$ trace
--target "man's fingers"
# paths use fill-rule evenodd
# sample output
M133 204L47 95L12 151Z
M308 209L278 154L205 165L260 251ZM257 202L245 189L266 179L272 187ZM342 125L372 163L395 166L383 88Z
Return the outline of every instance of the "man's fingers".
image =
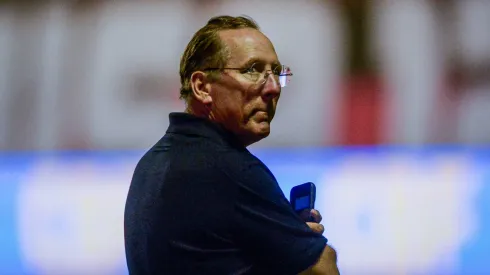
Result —
M322 219L322 217L319 211L315 209L312 209L310 212L311 217L313 217L314 221L318 223L320 223Z
M324 226L322 224L311 222L307 222L307 225L315 232L321 234L323 234L324 230Z

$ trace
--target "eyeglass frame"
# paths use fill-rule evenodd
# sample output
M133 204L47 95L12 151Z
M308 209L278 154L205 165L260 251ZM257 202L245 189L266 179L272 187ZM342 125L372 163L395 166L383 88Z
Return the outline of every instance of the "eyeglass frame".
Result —
M207 68L202 71L209 71L216 70L220 71L225 70L230 70L243 71L242 74L249 73L251 73L250 70L253 69L256 64L260 64L260 62L256 62L258 63L254 63L249 67L244 67L238 68L234 67L212 68ZM291 71L289 66L285 65L278 65L273 68L275 69L265 70L263 80L267 81L267 78L272 74L276 74L272 71L276 70L276 68L280 67L285 68L285 67L289 68L289 71ZM285 74L279 74L278 77L284 76L289 77L293 76L293 73L287 73ZM278 80L279 85L283 88L287 86L286 82L283 87L280 80ZM255 81L255 83L258 83L260 78ZM259 73L263 75L263 72Z

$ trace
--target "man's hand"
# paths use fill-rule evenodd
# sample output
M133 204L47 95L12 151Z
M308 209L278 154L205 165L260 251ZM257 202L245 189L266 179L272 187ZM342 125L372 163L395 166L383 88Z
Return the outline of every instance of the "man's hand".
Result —
M324 230L324 226L321 224L320 223L322 219L322 217L318 210L312 209L309 214L313 218L314 222L307 222L307 225L315 232L321 234L323 234Z
M319 274L326 275L340 275L337 265L337 256L336 252L333 248L326 244L325 248L317 262L312 266L306 270L300 273L300 275L315 275ZM320 224L322 217L319 211L312 209L309 214L311 218L313 218L314 222L306 222L309 227L316 233L323 234L325 228Z

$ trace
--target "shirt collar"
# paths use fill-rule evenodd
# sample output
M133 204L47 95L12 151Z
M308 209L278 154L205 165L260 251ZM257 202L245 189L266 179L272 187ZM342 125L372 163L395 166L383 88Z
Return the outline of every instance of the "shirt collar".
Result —
M239 141L233 133L225 129L224 127L205 118L198 117L194 115L186 113L180 112L174 112L169 114L169 120L170 124L166 132L171 133L179 134L200 136L208 138L218 142L222 144L227 144L239 148L245 148Z

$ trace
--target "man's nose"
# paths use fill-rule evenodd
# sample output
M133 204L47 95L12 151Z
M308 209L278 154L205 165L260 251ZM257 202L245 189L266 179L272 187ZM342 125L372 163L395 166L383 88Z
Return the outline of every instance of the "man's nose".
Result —
M274 98L280 95L281 89L280 83L276 79L272 73L268 73L265 77L263 81L264 81L263 88L262 92L264 96L270 98Z

